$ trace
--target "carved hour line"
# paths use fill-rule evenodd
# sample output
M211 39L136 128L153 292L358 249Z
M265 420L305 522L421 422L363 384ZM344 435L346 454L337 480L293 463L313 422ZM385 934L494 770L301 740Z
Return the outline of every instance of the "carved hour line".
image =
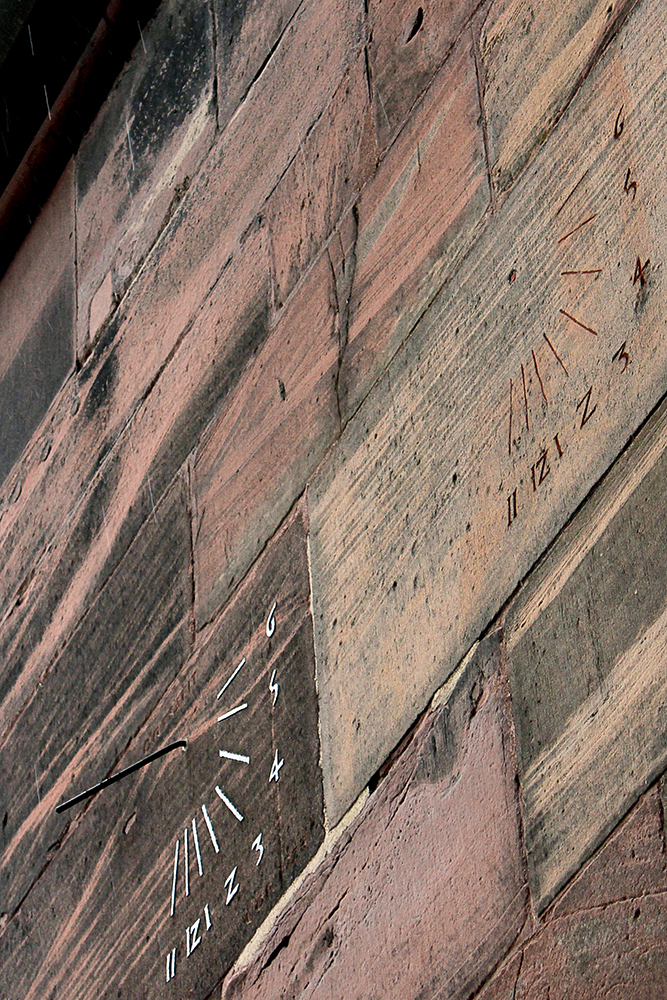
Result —
M521 368L523 387L523 391L525 410L526 430L529 431L529 414L527 392L525 374L525 370L522 362Z
M218 755L222 758L228 759L234 761L240 762L248 764L250 763L250 758L251 757L222 750L220 750Z
M236 866L225 881L224 886L228 888L226 903L227 906L239 890L239 884L234 885L234 880L237 870L237 866Z
M275 678L278 670L274 669L270 680L269 687L273 695L273 706L275 706L278 697L280 684L276 682Z
M621 116L625 105L621 105L621 107L619 111L615 122L614 131L614 139L619 139L623 133L624 125L624 120L621 120Z
M279 782L280 770L284 764L284 759L279 759L279 754L277 749L275 755L270 774L269 781L276 780L274 781Z
M244 657L228 679L225 683L220 691L216 697L216 700L220 698L235 678L246 662L246 658Z
M258 836L254 841L251 847L251 849L258 852L259 856L255 866L259 866L262 859L265 848L262 842L262 833L260 832Z
M184 858L185 880L185 893L186 897L190 895L189 884L189 859L188 836L188 828L186 827L184 831Z
M585 325L563 309L560 309L559 312L565 316L577 325L588 332L596 336L598 335L595 330Z
M203 877L203 870L197 829L196 818L193 818L192 823L193 838L194 842L199 875Z
M589 408L592 390L592 386L580 401L576 408L578 412L583 403L584 408L580 428L582 429L595 412L597 408L597 403L589 413Z
M555 214L556 219L570 199L574 194L587 175L590 169L590 166L584 173L572 190L565 199Z
M550 348L556 359L560 365L563 369L567 377L569 377L569 374L563 362L559 356L547 335L543 332L543 337Z
M624 184L624 192L628 195L632 191L632 200L634 201L636 197L637 191L637 183L633 181L629 183L631 175L631 168L628 168Z
M563 242L569 238L581 229L592 221L597 217L597 212L580 223L573 229L562 237L557 241L559 244Z
M510 378L509 389L509 428L508 449L508 453L511 457L512 449L512 431L513 409L513 384Z
M269 614L266 624L266 635L270 638L274 634L276 626L275 613L277 606L277 601L274 601L273 605Z
M216 854L219 853L219 847L211 821L204 803L201 808L214 849Z
M541 376L539 370L536 356L534 350L532 350L532 355L535 369L536 373L540 386L541 391L545 402L548 406L548 400L545 391Z
M221 800L239 822L243 821L243 816L229 799L222 791L219 786L215 786L215 790Z
M166 980L168 984L175 975L176 947L174 947L171 952L167 954L166 973Z
M170 916L173 917L175 909L176 890L180 842L180 838L176 842L172 886L171 905Z
M223 721L232 716L248 708L248 703L242 703L242 704L227 712L218 718L218 722Z
M561 272L561 276L582 275L596 275L602 273L602 269L590 269L586 270L567 270Z
M207 903L204 908L205 917L206 921L206 930L210 929L212 925L209 909L209 905Z

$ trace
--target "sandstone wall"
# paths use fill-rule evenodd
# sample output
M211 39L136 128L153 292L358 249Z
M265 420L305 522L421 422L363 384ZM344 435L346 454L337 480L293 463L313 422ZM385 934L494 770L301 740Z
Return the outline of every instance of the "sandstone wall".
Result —
M0 998L22 998L456 998L659 997L667 987L664 804L667 617L667 348L662 250L667 248L667 0L487 0L165 0L0 284L0 663ZM56 805L149 753L183 740L188 742L76 807L55 813Z

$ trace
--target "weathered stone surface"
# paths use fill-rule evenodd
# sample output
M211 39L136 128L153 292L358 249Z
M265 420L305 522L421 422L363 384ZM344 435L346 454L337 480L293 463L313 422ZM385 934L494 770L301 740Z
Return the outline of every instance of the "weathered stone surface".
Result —
M551 541L664 393L667 351L662 331L665 298L659 269L645 263L663 258L667 215L665 103L667 99L662 25L667 5L652 6L648 22L632 18L581 89L572 105L463 264L404 344L344 432L309 489L316 635L327 807L334 818L342 815L441 681ZM624 127L615 139L621 107Z
M3 818L1 837L0 880L2 888L2 911L11 913L23 898L66 829L70 816L55 814L54 809L76 781L77 790L105 777L113 768L187 656L191 642L190 609L191 590L189 528L183 485L179 482L157 512L161 522L149 521L67 645L54 663L43 663L43 673L32 697L6 734L0 749L0 814Z
M667 745L663 721L665 701L664 648L667 637L667 590L665 586L666 514L663 485L667 467L667 415L663 404L578 518L568 527L508 613L508 665L513 693L525 810L526 837L532 893L540 910L612 829L644 789L667 765Z
M410 0L369 0L369 17L371 33L369 47L369 55L372 72L376 126L379 143L383 149L388 146L406 119L414 103L426 88L441 65L478 5L478 0L425 0L421 4Z
M305 529L298 512L263 555L221 618L203 637L188 661L178 668L165 694L128 745L119 766L175 739L188 739L187 753L172 753L104 791L74 812L66 838L0 939L4 982L17 996L105 999L128 994L145 998L207 998L262 919L317 848L323 837L322 787L318 759L317 714ZM199 944L188 954L186 931L198 920ZM214 791L217 785L244 818L239 821ZM166 960L175 947L175 976L167 983ZM66 794L78 790L81 777L67 774ZM220 758L219 749L250 757L250 762ZM205 805L219 849L216 853L201 806ZM186 892L184 832L187 828L189 878ZM181 840L174 891L175 841ZM218 722L220 716L244 704L248 707ZM278 751L278 780L269 780ZM253 845L261 831L263 852ZM196 844L203 864L200 876Z
M375 139L364 52L347 72L331 102L305 140L268 203L267 214L272 235L275 265L278 305L282 305L315 258L345 209L374 171L378 153ZM338 233L333 242L340 244L344 236Z
M339 428L335 388L338 348L333 281L329 261L325 254L292 298L229 396L196 459L193 476L196 505L195 549L196 583L196 614L198 627L211 619L290 509L331 444Z
M344 419L349 419L375 381L468 248L490 202L472 42L467 32L439 73L393 145L372 181L364 189L358 202L358 237L353 248L353 273L346 346L340 374L341 407Z
M45 414L73 365L74 356L72 331L75 305L73 167L70 163L0 284L0 484L6 476Z
M82 356L124 292L133 273L145 256L210 148L216 125L212 101L215 88L212 19L208 4L166 0L139 40L135 52L77 152L77 245L78 289L77 350Z
M529 3L524 0L494 0L483 26L480 45L485 74L483 100L488 132L490 163L494 187L500 194L510 188L537 147L544 142L609 40L636 4L638 0L621 0L612 4L606 0L588 0L584 3L555 5L544 0Z
M298 8L302 5L302 0L236 0L232 3L227 0L213 0L216 30L218 128L222 131L261 73Z
M351 996L404 998L422 996L468 997L508 950L523 925L526 899L520 854L517 807L510 754L506 754L507 723L504 688L498 677L499 641L495 635L481 645L452 682L442 702L428 711L408 746L365 805L359 817L281 919L253 962L233 971L222 990L225 1000L280 996L343 998Z
M70 464L63 468L51 458L48 475L42 476L29 524L11 507L6 518L14 517L15 531L9 531L4 542L10 555L3 572L6 587L15 572L30 573L16 603L7 610L0 631L0 648L4 667L0 681L0 736L32 694L46 663L51 663L125 554L145 519L160 520L156 507L203 432L263 344L270 328L270 274L267 229L260 227L247 238L230 263L189 334L162 373L161 378L127 422L113 448L105 442L107 427L103 417L111 411L119 422L128 415L122 404L134 402L132 387L123 384L119 374L127 358L124 344L113 345L81 408L74 413L69 408L61 426L55 428L56 440L69 449ZM106 445L109 450L99 472L75 459L95 453ZM57 527L58 531L36 569L27 560L40 558L40 533ZM52 526L54 504L66 509L77 498L70 516ZM83 474L91 479L82 497L75 498Z

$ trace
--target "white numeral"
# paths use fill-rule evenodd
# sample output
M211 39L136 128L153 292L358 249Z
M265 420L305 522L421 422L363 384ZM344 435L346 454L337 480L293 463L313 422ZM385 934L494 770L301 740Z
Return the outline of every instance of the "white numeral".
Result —
M259 857L256 863L258 867L262 859L265 848L262 842L262 833L260 833L253 843L251 849L256 851L259 853Z
M186 936L186 953L189 957L201 941L201 936L199 936L199 926L202 918L198 918L192 926L187 929Z
M269 686L271 691L273 695L273 706L275 706L278 697L279 689L280 685L275 681L277 671L274 669L271 677Z
M223 884L228 887L226 903L227 906L239 889L239 884L234 885L234 881L238 867L235 867Z
M275 600L269 614L266 624L266 635L270 638L274 634L276 626L275 613L277 607L277 603Z
M168 953L166 961L166 981L168 984L175 974L176 948L174 947L170 953Z
M273 762L269 779L269 783L273 780L278 782L280 774L280 770L284 763L284 759L279 759L278 749L275 751L275 757Z
M210 929L212 925L211 920L209 909L209 905L207 903L204 908L205 915L206 921L206 930Z

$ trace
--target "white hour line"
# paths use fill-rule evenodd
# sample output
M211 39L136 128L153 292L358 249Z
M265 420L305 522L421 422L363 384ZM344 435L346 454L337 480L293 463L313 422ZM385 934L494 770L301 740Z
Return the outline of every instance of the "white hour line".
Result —
M253 843L251 849L256 851L259 853L259 857L256 863L258 867L262 859L265 848L262 842L262 833L260 833Z
M209 909L209 905L207 903L204 908L205 915L206 921L206 930L210 929L212 925Z
M176 890L178 866L180 839L176 843L174 862L173 879L172 886L171 907L170 916L174 916L175 906Z
M218 755L222 758L228 759L234 761L240 762L248 764L250 763L250 758L251 757L222 750L220 750Z
M215 853L219 853L219 847L213 828L211 821L204 803L201 808L215 852Z
M167 954L166 967L166 978L167 984L175 975L175 968L176 952L176 948L174 947L171 952Z
M238 891L239 884L234 885L234 880L237 871L237 867L234 868L224 883L228 888L226 903L227 906Z
M235 678L246 662L246 658L244 657L228 679L225 683L220 691L217 696L216 700L220 698L225 691Z
M270 638L274 634L276 626L275 613L277 606L277 601L274 601L273 605L269 614L266 624L266 635Z
M199 843L197 829L196 818L193 818L192 822L193 838L195 846L196 855L199 874L201 876L203 876L203 872L201 856Z
M184 831L184 856L185 878L185 893L186 897L189 896L189 857L188 834L188 828L186 827Z
M269 781L270 782L274 780L278 782L280 774L280 770L284 764L284 759L279 759L278 749L276 750L275 755L270 774Z
M223 721L228 718L248 708L248 703L242 703L242 704L231 710L227 712L218 718L218 722Z
M222 791L218 785L214 788L216 792L222 801L238 821L243 821L243 816L236 808L233 804Z
M273 706L275 706L278 697L279 689L280 685L275 680L277 671L278 670L274 669L271 677L269 686L270 690L273 694Z

